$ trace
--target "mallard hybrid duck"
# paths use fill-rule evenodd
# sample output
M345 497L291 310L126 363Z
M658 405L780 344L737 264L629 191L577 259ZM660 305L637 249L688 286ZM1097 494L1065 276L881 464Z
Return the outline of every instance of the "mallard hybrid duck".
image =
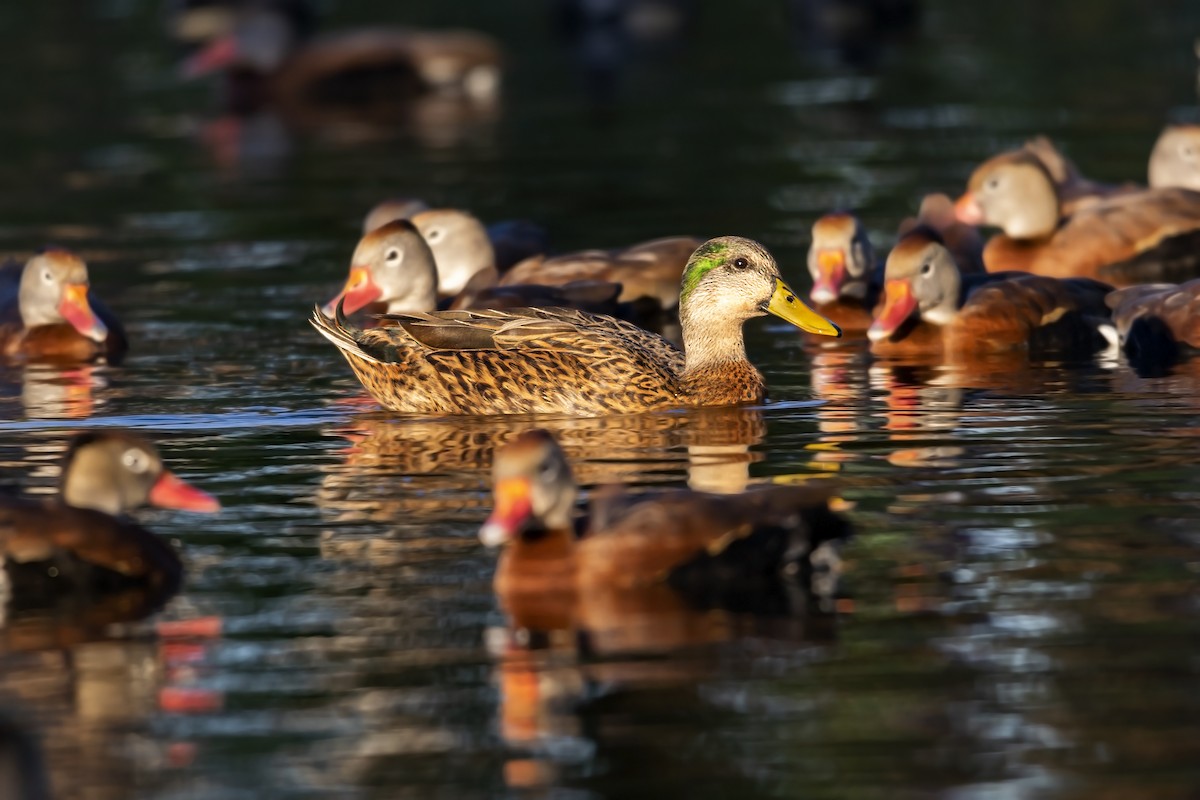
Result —
M479 310L388 315L398 326L363 331L347 325L340 312L330 321L317 307L310 323L342 352L366 389L386 408L402 412L432 414L565 413L588 415L632 412L682 406L727 405L761 401L766 393L762 376L746 358L742 329L744 321L770 312L806 331L840 337L840 329L807 307L783 281L773 256L759 243L735 236L708 240L692 254L682 280L680 313L684 352L660 336L613 318L564 309Z
M519 596L553 597L606 589L631 590L668 582L685 587L698 581L767 579L789 564L807 562L820 545L847 537L850 524L830 507L831 495L827 489L804 486L764 486L731 495L679 490L630 495L615 486L594 492L589 513L579 518L574 510L579 490L564 453L550 433L539 429L526 431L496 451L493 466L494 510L480 531L480 538L487 546L505 546L495 576L495 589L508 606L523 605Z

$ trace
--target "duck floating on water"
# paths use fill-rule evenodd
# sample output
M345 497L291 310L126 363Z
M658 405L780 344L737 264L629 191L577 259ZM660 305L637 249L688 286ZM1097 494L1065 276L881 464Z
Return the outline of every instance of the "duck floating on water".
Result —
M675 490L628 496L616 486L594 493L590 513L578 518L574 510L579 491L564 453L550 433L537 429L524 432L496 451L493 466L494 510L480 531L480 539L489 546L504 546L494 579L495 589L507 606L545 604L550 597L569 605L571 596L597 591L636 590L670 583L691 589L698 583L716 584L730 580L763 581L778 577L788 565L811 567L813 554L827 542L832 543L849 536L850 524L830 507L830 491L806 486L766 486L731 495Z
M1018 272L963 275L935 232L919 228L901 239L890 254L886 265L883 304L867 334L876 354L899 354L917 351L951 354L996 353L1028 348L1091 352L1103 346L1106 340L1100 329L1109 319L1104 299L1112 287L1087 278L1058 279Z
M321 309L326 316L334 316L340 303L345 314L352 314L365 307L382 307L384 313L431 312L440 307L454 309L486 308L567 307L598 313L626 316L626 310L616 301L621 289L620 284L590 281L561 286L521 285L497 287L487 273L477 272L461 291L450 296L448 304L441 301L439 287L441 272L435 251L414 221L400 219L387 223L363 236L352 257L350 274L342 291Z
M747 319L771 313L807 331L840 337L840 329L807 307L783 281L773 256L759 243L739 237L723 237L708 241L694 252L682 279L680 314L684 348L682 352L663 337L614 318L561 309L455 311L388 315L398 326L363 331L347 325L340 313L331 320L317 309L310 321L316 329L341 351L365 387L384 408L401 412L431 414L547 413L596 415L688 406L725 405L760 402L766 394L763 377L746 358L742 327Z
M970 179L967 192L956 202L956 214L961 222L997 226L1004 232L989 239L984 252L984 262L990 271L1019 270L1057 278L1090 277L1121 285L1143 282L1149 277L1194 276L1200 268L1200 193L1180 188L1143 190L1095 200L1066 216L1058 189L1042 161L1027 151L1016 151L991 158L975 170Z
M63 462L59 495L51 499L0 497L0 554L14 600L24 603L30 596L85 595L139 585L153 589L167 597L178 588L183 568L171 545L122 514L143 505L212 513L221 507L214 497L182 481L165 467L154 444L131 432L107 430L77 434L70 443Z
M125 333L117 318L95 297L90 288L86 264L75 254L61 248L48 248L31 258L23 265L12 261L0 267L0 354L9 357L55 360L86 361L102 356L114 361L120 359L128 349Z

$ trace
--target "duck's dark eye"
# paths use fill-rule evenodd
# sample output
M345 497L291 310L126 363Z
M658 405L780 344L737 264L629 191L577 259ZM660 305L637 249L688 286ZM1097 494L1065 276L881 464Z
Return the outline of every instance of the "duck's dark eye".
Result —
M733 267L739 270L748 268L748 263L746 259L742 258L738 258L733 261Z
M989 190L995 190L999 188L1000 182L998 178L993 177L988 179L985 183L985 188Z
M920 271L922 275L929 275L933 270L932 263L927 261L928 262L923 263Z

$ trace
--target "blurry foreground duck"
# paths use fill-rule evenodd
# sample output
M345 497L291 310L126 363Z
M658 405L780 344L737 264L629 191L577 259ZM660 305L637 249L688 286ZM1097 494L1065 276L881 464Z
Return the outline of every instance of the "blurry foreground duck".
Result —
M664 338L614 318L561 309L533 309L502 311L456 311L388 315L398 326L363 331L347 325L340 313L331 321L317 308L310 323L342 352L364 386L381 405L394 411L431 414L549 413L595 415L687 406L724 405L759 402L766 396L763 377L746 358L742 329L744 321L770 312L804 330L838 337L840 329L808 308L782 280L773 257L757 242L737 237L724 237L707 241L692 255L682 281L680 313L684 345L683 353Z
M768 486L732 495L677 490L630 496L617 488L595 492L589 513L577 518L575 508L579 490L565 456L550 433L531 429L497 450L493 465L494 510L480 531L480 539L489 546L505 546L495 574L495 589L509 608L532 601L570 604L572 596L609 590L628 591L669 584L691 591L726 584L771 580L790 567L811 570L820 549L822 565L836 568L838 558L831 544L850 535L850 524L831 508L828 490L797 486Z
M968 191L957 201L956 212L960 222L998 226L1004 233L991 238L984 249L984 262L990 271L1019 270L1054 277L1091 277L1122 285L1167 277L1193 277L1200 269L1200 193L1180 188L1140 190L1097 199L1070 212L1063 206L1062 193L1041 159L1025 149L993 157L976 169L969 180Z
M63 462L59 496L48 500L0 496L0 555L14 603L20 605L65 594L81 596L137 586L145 587L163 598L177 590L183 568L171 545L122 514L143 505L203 512L215 512L220 506L213 497L189 485L167 470L153 444L138 435L120 431L95 431L76 435L69 446Z
M96 299L90 290L86 264L77 256L59 248L49 248L29 259L24 265L13 262L0 266L0 352L3 356L36 359L87 361L103 355L113 362L123 356L128 348L124 330L113 314Z
M1028 349L1091 353L1103 347L1107 340L1102 331L1109 317L1104 297L1112 290L1108 285L1086 278L1058 279L1018 272L963 275L935 231L919 228L899 240L886 263L883 305L868 332L876 354L983 354Z

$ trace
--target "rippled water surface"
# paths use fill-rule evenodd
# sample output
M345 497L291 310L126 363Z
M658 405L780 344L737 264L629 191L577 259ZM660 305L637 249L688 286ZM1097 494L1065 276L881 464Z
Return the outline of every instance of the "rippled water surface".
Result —
M559 797L1195 797L1200 778L1198 593L1200 361L1145 379L1115 356L1085 364L976 364L956 370L874 361L860 342L818 346L771 322L750 323L749 348L772 388L765 407L596 419L416 419L381 413L304 317L342 282L362 213L380 197L402 194L470 208L486 220L520 217L542 221L558 249L610 246L673 233L750 235L767 243L798 285L813 216L838 205L859 208L881 249L924 191L958 191L981 157L1040 131L1056 137L1087 172L1105 180L1142 180L1149 148L1164 121L1196 119L1194 39L1200 10L1193 2L1061 4L927 0L906 30L840 44L823 25L848 3L706 3L676 38L646 42L558 38L544 2L328 3L331 27L374 21L474 25L502 38L510 55L502 103L487 109L418 108L400 129L340 123L297 130L270 116L246 122L233 138L213 87L181 83L159 5L138 0L12 4L1 12L0 249L17 255L56 241L87 256L95 289L126 321L134 346L123 365L0 367L0 482L49 491L69 431L111 425L147 430L179 473L222 499L219 516L147 511L138 518L179 545L190 571L186 588L157 620L220 619L217 636L165 641L148 622L112 626L101 608L89 619L12 618L2 631L0 700L41 734L58 798L486 797L518 792ZM737 489L758 481L836 483L856 526L835 600L771 618L629 609L601 636L509 631L489 585L495 559L475 538L489 505L485 472L494 443L536 423L556 432L585 482Z

